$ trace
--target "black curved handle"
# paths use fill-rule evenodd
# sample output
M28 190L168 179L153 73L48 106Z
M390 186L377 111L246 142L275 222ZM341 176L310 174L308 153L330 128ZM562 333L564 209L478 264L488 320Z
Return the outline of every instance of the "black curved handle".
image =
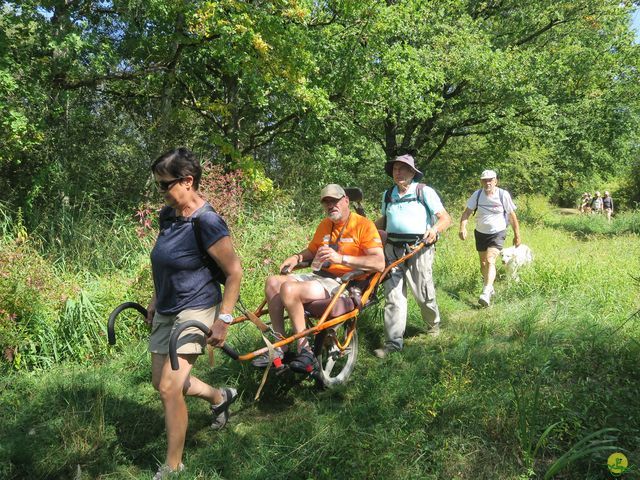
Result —
M342 283L346 283L358 276L366 274L367 272L363 270L353 270L340 277L341 284Z
M173 332L170 338L169 345L169 354L171 367L174 371L179 369L177 349L177 343L181 334L185 329L193 327L197 328L205 334L205 336L208 336L210 332L209 328L201 322L196 320L189 320L179 325ZM230 346L225 343L221 348L225 353L235 360L238 360L239 354Z
M238 360L239 356L238 352L229 345L225 343L221 348L228 356L234 360Z
M115 321L117 316L125 309L132 308L136 310L140 313L146 318L148 313L146 308L139 304L135 302L125 302L120 305L113 310L109 317L108 322L108 342L111 346L116 344L115 329Z
M310 266L312 262L311 260L305 260L307 261L303 261L299 262L295 265L287 269L286 268L281 270L280 273L282 275L286 275L290 273L295 270L306 268Z

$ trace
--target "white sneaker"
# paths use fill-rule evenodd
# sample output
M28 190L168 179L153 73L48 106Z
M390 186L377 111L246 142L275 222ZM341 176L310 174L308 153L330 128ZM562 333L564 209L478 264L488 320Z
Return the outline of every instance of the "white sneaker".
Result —
M490 305L491 293L489 292L484 292L479 296L478 303L483 307L487 307Z
M161 465L152 480L161 480L170 478L177 475L184 470L184 466L181 462L175 470L171 469L168 465L165 464Z
M396 352L401 351L393 347L386 345L381 348L375 349L373 352L374 356L381 359L385 358L390 354L394 352Z

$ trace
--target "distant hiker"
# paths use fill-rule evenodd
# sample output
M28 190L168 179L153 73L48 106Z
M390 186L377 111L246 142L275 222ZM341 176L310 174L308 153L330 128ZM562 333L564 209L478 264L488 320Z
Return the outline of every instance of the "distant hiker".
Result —
M269 276L264 287L273 328L279 334L284 335L284 310L288 312L295 334L305 330L304 303L329 298L340 286L338 278L353 270L374 271L383 271L385 265L381 239L373 222L355 212L351 212L349 207L350 201L343 188L336 184L329 184L320 191L320 200L326 216L319 224L312 239L304 250L287 258L280 266L280 272L288 272L300 262L313 260L312 267L314 272L307 274L284 274ZM315 357L305 336L298 340L297 354L289 363L289 367L296 372L309 372L313 367ZM269 352L253 359L253 365L260 368L268 367L270 360ZM284 358L285 351L279 347L274 350L279 359Z
M613 201L608 191L604 191L604 196L602 200L604 211L607 217L608 222L611 222L611 218L613 211Z
M154 478L161 479L184 468L182 460L188 417L185 395L198 397L210 403L213 420L212 427L217 430L227 423L229 405L238 397L234 388L214 388L190 374L198 355L204 353L206 343L221 347L226 337L228 327L233 319L231 314L238 299L242 273L241 265L233 246L227 226L224 221L197 192L202 172L200 164L192 152L182 147L162 155L151 166L157 187L167 204L160 213L160 232L151 253L151 260L154 284L154 295L149 305L147 321L152 327L149 344L152 360L152 382L163 403L167 438L167 450L166 459ZM179 324L191 320L198 320L212 330L208 338L198 329L186 329L178 341L179 370L173 371L168 358L170 334ZM224 277L224 294L216 279Z
M595 214L603 213L603 200L599 191L596 191L591 203L592 214L593 213L597 213Z
M440 327L440 319L432 273L432 269L435 253L434 245L439 235L451 225L451 219L435 190L419 182L424 174L415 167L413 156L403 155L385 163L386 174L393 178L395 185L383 194L381 211L382 215L376 222L377 226L386 230L387 240L384 251L387 262L393 262L405 255L405 246L423 238L428 245L415 255L392 270L388 279L384 282L385 296L384 324L385 328L385 345L373 351L377 357L384 358L391 352L402 349L407 316L407 285L409 286L420 308L422 317L432 336L438 335Z
M582 194L580 205L579 211L580 209L580 213L590 213L591 211L591 204L592 198L590 193L586 192Z
M489 306L494 290L493 285L496 274L496 259L502 249L506 236L506 228L510 222L514 232L513 244L517 247L521 244L519 225L515 211L516 207L509 192L498 187L497 174L492 170L484 170L480 176L482 188L474 192L469 198L460 221L459 238L464 241L467 237L466 227L469 217L477 212L476 227L474 231L476 248L479 253L483 283L483 289L478 301L480 305L485 307Z

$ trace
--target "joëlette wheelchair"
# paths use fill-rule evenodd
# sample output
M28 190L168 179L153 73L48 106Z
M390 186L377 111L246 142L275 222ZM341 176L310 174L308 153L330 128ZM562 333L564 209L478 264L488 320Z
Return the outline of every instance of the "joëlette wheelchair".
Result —
M392 263L387 264L383 272L365 272L361 270L354 270L337 279L340 285L332 297L305 304L306 329L298 333L284 338L274 332L268 323L262 322L260 318L268 313L266 298L254 311L249 311L239 304L241 315L233 319L232 326L249 321L260 330L267 346L243 354L238 353L227 341L221 348L232 359L240 361L249 361L266 352L273 352L274 348L290 344L305 336L310 338L315 358L314 366L309 366L305 374L315 378L320 385L330 388L345 383L354 370L358 354L358 342L357 321L360 314L380 301L382 284L392 269L404 262L424 248L425 244L420 240L405 246L405 255ZM184 330L196 328L208 335L209 329L199 321L192 320L182 323L172 334L169 345L169 354L171 366L175 370L179 369L177 349L179 338ZM147 310L136 302L126 302L115 308L108 319L108 340L110 345L115 345L115 320L120 313L127 309L135 309L146 318ZM359 188L344 189L357 213L365 215L361 203L363 196ZM277 374L287 370L286 357L284 362L270 355ZM310 261L298 263L293 270L309 267ZM384 245L387 232L379 231ZM269 341L267 335L273 339L273 343ZM229 337L233 339L230 329Z

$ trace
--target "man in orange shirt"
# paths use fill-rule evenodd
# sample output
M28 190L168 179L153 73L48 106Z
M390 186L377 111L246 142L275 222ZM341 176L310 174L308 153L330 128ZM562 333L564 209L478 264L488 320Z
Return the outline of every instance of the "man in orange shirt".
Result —
M321 203L326 215L317 228L313 238L305 250L287 258L280 267L280 271L289 271L300 262L313 260L314 272L309 274L279 275L269 276L266 282L265 291L273 329L284 336L284 309L288 312L295 334L305 329L304 304L316 300L328 298L340 285L336 279L355 269L366 271L384 271L385 261L381 240L376 227L372 221L350 210L349 199L341 185L329 184L320 192ZM314 358L307 338L298 339L298 354L288 365L295 371L306 371L307 367L313 364ZM268 352L253 360L254 367L267 367L269 360ZM276 353L280 358L284 357L284 350L277 348Z

